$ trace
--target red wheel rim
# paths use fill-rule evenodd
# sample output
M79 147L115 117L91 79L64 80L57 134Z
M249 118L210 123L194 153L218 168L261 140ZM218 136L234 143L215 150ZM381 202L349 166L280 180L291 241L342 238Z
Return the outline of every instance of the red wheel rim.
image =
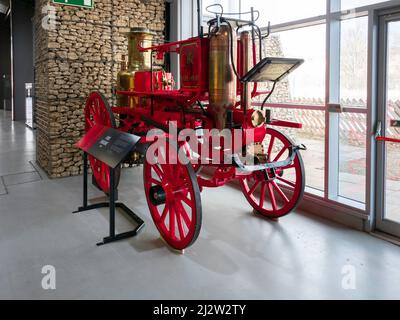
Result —
M156 227L165 241L172 247L179 250L184 249L193 244L199 234L201 226L201 208L200 193L195 174L190 164L183 164L178 161L173 161L169 153L171 147L168 142L165 148L159 148L154 155L147 154L144 164L144 186L149 209ZM152 202L151 195L151 187L161 187L165 196L165 200L163 204L156 205ZM147 157L151 157L151 160Z
M86 103L85 110L85 131L88 132L94 125L99 124L109 127L115 127L115 121L109 106L106 100L103 95L97 92L92 92L89 96ZM109 192L110 188L110 184L109 169L107 165L93 157L94 156L89 155L88 157L91 168L95 179L100 189L107 193Z
M240 181L242 190L246 198L252 207L259 213L264 216L272 218L278 218L288 214L297 207L303 196L305 184L304 167L300 154L297 153L296 157L291 165L275 171L269 170L255 172ZM278 131L268 128L266 138L268 161L282 161L287 157L289 148L293 144L285 135ZM268 174L269 179L266 178Z

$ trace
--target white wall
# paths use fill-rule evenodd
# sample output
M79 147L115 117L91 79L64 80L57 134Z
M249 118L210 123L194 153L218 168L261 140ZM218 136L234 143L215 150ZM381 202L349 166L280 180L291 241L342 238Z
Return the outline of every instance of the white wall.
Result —
M170 29L170 41L178 41L187 39L198 35L197 20L197 0L168 0L171 4ZM179 86L180 81L179 76L179 63L177 55L171 55L171 70L174 76L176 82Z

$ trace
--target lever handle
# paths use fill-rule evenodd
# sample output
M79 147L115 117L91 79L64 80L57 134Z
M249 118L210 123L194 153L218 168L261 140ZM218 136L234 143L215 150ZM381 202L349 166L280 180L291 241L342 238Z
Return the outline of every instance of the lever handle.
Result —
M379 140L378 138L382 137L382 121L378 121L376 127L375 133L375 137L378 141Z
M380 121L378 121L375 133L375 137L376 141L390 142L399 143L400 143L400 139L392 138L390 138L382 136L382 122Z

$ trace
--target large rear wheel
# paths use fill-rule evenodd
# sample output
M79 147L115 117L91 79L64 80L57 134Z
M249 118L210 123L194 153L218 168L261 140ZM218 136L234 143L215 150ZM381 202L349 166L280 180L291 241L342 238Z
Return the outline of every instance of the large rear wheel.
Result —
M271 169L253 172L253 173L240 180L242 191L249 203L257 213L269 218L279 218L286 215L295 210L302 199L304 193L305 183L305 174L303 161L298 151L293 161L290 165L276 169ZM287 158L289 154L289 148L295 144L285 135L279 131L269 128L268 127L266 136L262 146L265 151L266 161L271 162L281 161ZM247 149L254 150L254 145L249 145Z
M87 99L85 109L85 131L87 132L97 124L112 128L116 128L116 124L114 116L106 99L100 92L91 92ZM104 192L108 194L110 190L110 183L109 166L90 155L88 157L90 166L92 170L93 176L97 186ZM115 181L115 187L118 187L120 176L120 167L116 168Z

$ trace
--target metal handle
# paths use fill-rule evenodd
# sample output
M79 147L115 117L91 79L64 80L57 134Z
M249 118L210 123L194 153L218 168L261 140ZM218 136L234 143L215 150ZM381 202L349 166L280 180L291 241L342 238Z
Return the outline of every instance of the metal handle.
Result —
M334 113L342 113L343 111L343 109L340 103L329 103L328 106L329 112Z
M377 137L376 140L378 141L389 142L400 143L400 139L391 138L383 137Z
M383 122L379 121L378 120L375 132L375 137L378 141L378 138L382 137L382 123Z
M400 139L390 138L389 138L382 136L382 122L380 121L378 121L375 133L375 137L376 141L390 142L399 143L400 143Z

